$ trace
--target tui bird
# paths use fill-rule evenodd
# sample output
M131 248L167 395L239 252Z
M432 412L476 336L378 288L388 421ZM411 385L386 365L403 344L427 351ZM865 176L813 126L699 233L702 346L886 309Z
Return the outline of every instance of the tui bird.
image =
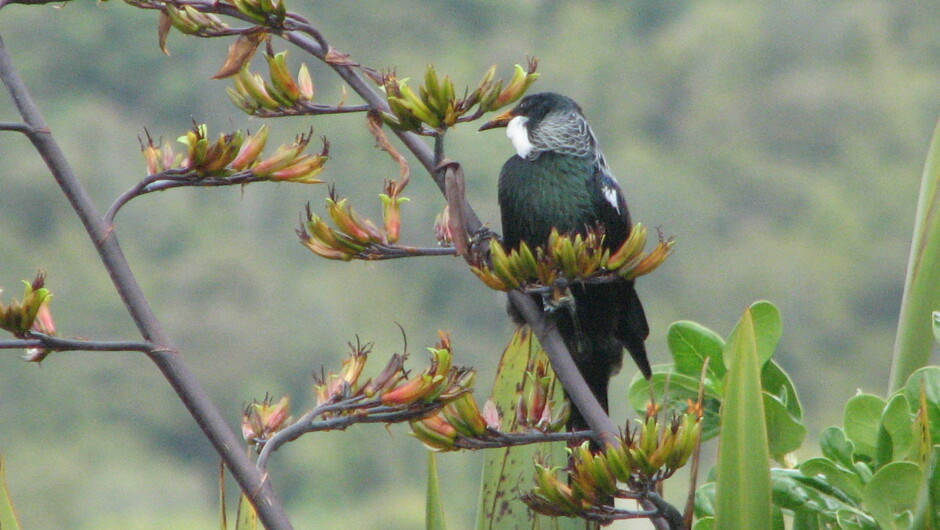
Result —
M603 229L605 248L618 249L631 231L631 221L625 199L600 150L597 141L578 104L569 98L555 93L538 93L524 97L515 107L484 124L480 131L503 126L517 154L506 161L501 170L498 187L504 246L512 250L524 241L532 248L546 244L553 227L561 233L583 233L596 227ZM625 347L644 376L649 379L651 372L644 343L649 334L648 323L631 279L610 283L587 285L573 283L570 288L574 303L553 312L553 305L538 295L533 295L546 311L551 311L566 345L585 380L604 409L608 410L608 385L610 377L620 371ZM573 407L568 429L572 431L590 428L577 407ZM518 325L523 321L510 303L509 314Z

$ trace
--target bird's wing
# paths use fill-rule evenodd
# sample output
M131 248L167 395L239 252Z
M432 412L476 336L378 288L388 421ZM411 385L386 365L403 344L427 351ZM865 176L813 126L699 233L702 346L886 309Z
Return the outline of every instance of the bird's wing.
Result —
M632 226L631 219L627 203L619 185L604 163L602 154L600 155L593 179L590 184L595 190L595 204L599 222L604 227L606 236L605 241L608 248L616 249L627 239Z
M645 377L650 377L651 371L644 342L649 335L649 327L643 306L636 292L633 280L612 284L609 288L616 291L616 315L613 333L616 338L629 352L634 361ZM596 200L600 223L605 227L605 241L608 248L617 249L626 240L632 227L629 210L624 196L616 180L607 167L602 155L599 154L593 184L598 191Z

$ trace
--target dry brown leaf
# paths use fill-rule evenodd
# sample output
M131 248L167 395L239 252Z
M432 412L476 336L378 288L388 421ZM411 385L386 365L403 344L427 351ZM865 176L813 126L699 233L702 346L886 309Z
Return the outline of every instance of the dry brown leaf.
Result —
M370 133L375 137L377 146L387 152L399 165L399 180L394 183L394 195L398 196L410 181L410 168L406 159L394 146L388 139L383 130L382 125L382 121L377 113L369 113L367 122Z
M359 66L358 64L349 59L350 54L343 53L330 46L324 58L327 63L332 64L346 66Z
M218 72L212 76L212 79L221 79L229 77L238 73L244 65L250 61L255 53L258 47L268 36L267 32L261 31L241 34L236 42L230 45L227 58L225 62Z
M466 205L464 176L461 166L455 162L450 162L445 159L439 167L445 171L445 196L450 215L447 220L452 242L458 256L466 256L469 249L468 244L468 236L465 219Z
M161 11L159 16L158 25L158 41L160 49L163 53L169 56L170 54L166 46L168 34L172 26L171 20L165 11Z

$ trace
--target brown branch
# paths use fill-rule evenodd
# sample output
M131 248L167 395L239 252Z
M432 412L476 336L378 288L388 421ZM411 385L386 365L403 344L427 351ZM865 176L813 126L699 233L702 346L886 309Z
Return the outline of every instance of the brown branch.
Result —
M547 433L533 430L519 433L492 432L484 437L470 438L459 435L454 442L454 447L462 449L474 450L511 447L549 442L573 442L578 443L593 437L593 433L589 431L565 432L559 432Z
M187 169L172 169L154 175L150 175L119 196L110 207L104 217L106 223L111 224L119 210L131 200L139 196L180 187L215 187L241 185L271 180L269 178L256 176L250 171L244 171L225 176L207 176L198 174Z
M152 310L129 266L112 228L101 216L87 191L77 178L60 147L49 130L39 110L16 69L5 45L0 37L0 76L23 120L32 130L27 135L83 224L113 282L116 289L144 339L157 347L147 354L161 371L187 409L228 467L242 490L255 508L262 523L269 529L290 529L291 525L269 482L263 479L261 474L241 448L242 444L185 362Z
M436 256L451 256L456 255L456 250L452 247L413 247L396 245L394 246L389 246L377 244L371 244L356 257L367 261L373 261L413 257Z
M69 0L0 0L0 9L9 4L35 5L39 5L51 3L63 3Z
M27 134L31 132L31 128L26 124L22 123L8 122L0 122L0 131L7 131L18 132L22 133Z
M321 405L308 412L291 425L278 432L263 444L257 463L258 469L265 473L270 456L285 444L311 432L331 430L343 430L357 423L393 423L423 418L444 406L440 401L412 404L400 407L383 406L378 398L365 402L361 401L362 395L341 402ZM348 411L354 409L363 409L362 413L344 415L319 421L313 421L318 417L328 413Z
M316 104L298 100L293 107L284 107L272 110L261 107L252 111L251 115L261 118L274 118L291 116L318 115L324 115L363 112L369 111L371 107L367 105L357 105L349 106Z
M154 344L146 341L96 341L81 339L68 339L31 332L30 338L22 339L0 340L0 349L15 349L38 348L61 352L68 351L135 351L149 353L155 349Z

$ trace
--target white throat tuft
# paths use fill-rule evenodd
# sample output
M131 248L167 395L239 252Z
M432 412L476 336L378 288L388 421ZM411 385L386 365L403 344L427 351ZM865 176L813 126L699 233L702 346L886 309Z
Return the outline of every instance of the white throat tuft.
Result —
M523 116L516 116L509 121L506 128L506 133L519 157L526 159L532 154L535 148L529 138L527 123L529 121L527 117Z

